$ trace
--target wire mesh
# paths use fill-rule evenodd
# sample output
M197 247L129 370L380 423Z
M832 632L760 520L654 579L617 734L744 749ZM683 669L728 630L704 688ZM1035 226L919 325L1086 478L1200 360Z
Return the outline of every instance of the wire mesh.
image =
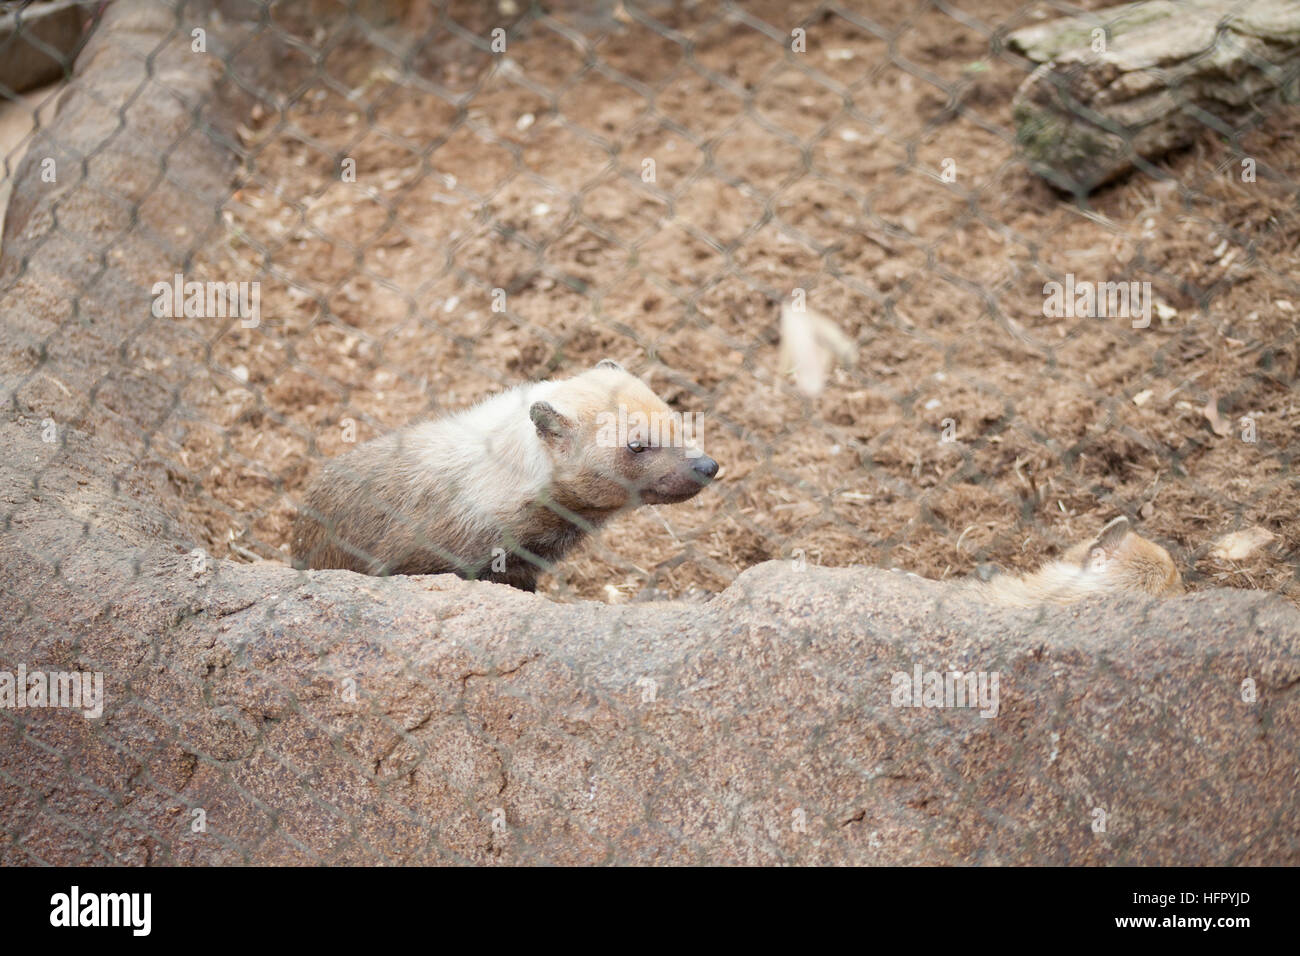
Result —
M1233 115L1185 100L1199 135L1096 192L1061 193L1025 158L1010 104L1038 65L1007 41L1015 29L1090 13L1107 39L1115 19L1098 4L907 1L871 3L353 3L156 4L173 23L161 43L100 49L146 71L135 98L177 98L188 118L162 142L134 143L126 109L105 109L103 140L91 152L61 141L51 98L100 94L70 67L104 15L104 4L75 4L86 25L62 47L28 25L46 3L3 4L18 25L0 40L0 60L24 43L66 69L59 91L31 94L0 84L8 115L29 128L5 150L11 219L28 216L41 188L68 189L67 230L57 200L43 230L7 230L0 278L11 291L37 281L47 244L80 250L82 268L53 289L68 305L54 331L12 321L3 384L15 415L41 427L51 467L75 460L96 435L120 438L133 454L110 463L114 495L140 495L142 473L164 490L158 538L189 556L196 579L225 563L293 562L293 524L325 462L361 447L414 421L446 415L520 383L579 374L608 357L640 376L673 413L698 416L701 448L721 465L715 479L689 499L588 521L547 495L529 507L594 531L584 546L554 565L508 536L496 556L542 566L539 589L557 602L634 603L717 594L749 566L778 557L803 565L896 567L944 580L992 563L1027 571L1122 514L1172 554L1190 588L1225 585L1274 591L1295 603L1300 500L1291 466L1296 408L1300 134L1294 107L1259 101ZM592 859L636 859L574 807L577 770L558 786L540 758L549 729L506 741L466 716L511 702L535 729L565 720L562 701L514 699L507 685L472 693L472 676L497 677L536 661L490 649L474 660L456 716L393 713L354 685L350 702L389 729L392 747L375 761L346 754L322 770L265 757L338 837L328 853L252 789L236 789L268 819L263 843L226 848L254 862L282 843L306 860L402 860L372 846L338 793L365 778L410 836L411 858L475 859L460 828L512 843L523 861L548 862L558 841L590 841ZM590 691L678 788L677 798L725 805L723 783L647 725L644 706L691 685L686 673L636 677L623 698ZM55 816L93 862L123 859L112 832L91 830L48 792L5 770L5 784L25 794L2 828L15 860L41 859L25 831L37 816ZM833 854L855 807L817 806L776 767L764 793L739 793L726 812L792 859L744 810L760 800L782 807L792 834L817 829ZM199 194L201 229L149 209L150 192L192 188L170 151L197 136L226 157L230 177L221 195ZM147 708L106 744L114 753L183 754L180 778L225 759L194 746L194 730ZM518 831L481 793L493 774L528 783L572 829ZM125 338L100 341L82 298L103 296L105 284L136 304ZM464 822L423 820L401 789L417 785L463 792ZM100 154L139 148L138 179L119 192L91 175ZM85 186L97 202L130 206L129 229L78 227ZM104 364L82 383L63 383L58 355L100 348ZM98 774L79 771L77 755L54 752L69 790L105 798ZM347 684L332 634L302 652L320 658L322 683ZM14 752L43 749L20 710L3 712ZM1095 811L1095 778L1056 794L1084 819ZM281 687L271 672L254 684L301 716L304 686ZM34 554L15 536L5 550L57 576L67 553ZM462 741L465 767L431 758L429 735ZM1178 81L1190 88L1227 40L1222 29ZM412 489L413 504L386 496L378 511L409 522L427 509ZM236 709L223 716L260 745L275 738ZM644 823L668 843L691 843L667 814ZM1297 61L1279 47L1273 86L1294 86ZM155 788L187 815L198 809L160 772ZM1187 721L1161 718L1147 732L1190 741ZM125 811L169 860L175 840ZM759 701L773 677L754 661L744 678ZM26 489L5 506L8 530L21 529ZM836 769L872 778L874 749ZM62 395L63 412L43 415L31 391ZM63 512L101 531L92 506ZM232 659L255 671L258 651L241 646ZM969 773L948 770L955 793L973 788ZM339 726L310 718L321 737L339 741ZM389 660L412 680L426 682L410 660ZM202 699L204 676L174 676ZM130 623L105 621L106 634L136 635ZM346 620L363 634L367 611L358 605ZM438 514L438 535L455 537L455 521ZM188 70L161 53L189 48ZM620 754L585 752L589 768ZM646 492L624 474L633 505ZM206 74L221 94L196 95Z

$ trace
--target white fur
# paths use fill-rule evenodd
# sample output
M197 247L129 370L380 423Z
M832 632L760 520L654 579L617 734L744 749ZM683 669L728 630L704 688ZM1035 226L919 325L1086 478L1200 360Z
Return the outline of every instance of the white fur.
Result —
M461 516L465 525L477 531L501 528L515 513L520 503L543 491L552 476L552 463L528 414L537 386L551 383L536 383L516 387L451 416L414 426L408 434L418 453L412 460L428 474L439 474L444 485L457 487L457 503L450 510ZM412 483L418 483L422 475L410 475Z
M548 380L520 385L486 399L469 408L439 419L409 427L401 440L414 454L402 459L414 471L405 477L417 488L426 474L437 474L441 484L458 489L450 510L469 535L498 532L517 516L521 504L538 496L552 480L553 464L529 414L533 402L547 401L563 415L576 418L577 410L564 396L566 380Z

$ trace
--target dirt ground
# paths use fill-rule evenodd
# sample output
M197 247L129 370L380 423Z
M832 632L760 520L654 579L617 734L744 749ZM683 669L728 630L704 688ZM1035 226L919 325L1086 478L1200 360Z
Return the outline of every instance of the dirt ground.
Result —
M892 42L835 14L802 21L814 4L759 2L741 8L780 36L804 25L808 52L794 55L754 26L720 19L711 5L673 4L660 11L662 32L628 18L602 36L580 16L521 26L500 62L443 30L432 31L404 77L400 60L333 20L281 24L327 54L320 74L299 53L285 57L282 106L256 104L238 127L248 158L224 213L225 236L192 265L189 277L262 280L261 327L187 319L209 362L183 396L192 416L169 458L174 482L192 501L195 531L217 555L284 557L296 502L322 459L340 453L347 419L360 440L528 379L571 373L611 356L642 376L678 410L703 412L703 445L723 465L718 481L690 502L627 514L541 583L554 597L606 600L716 592L752 563L800 554L815 564L897 566L935 579L970 573L981 561L1026 570L1123 512L1173 553L1191 587L1271 588L1297 601L1300 481L1290 469L1300 412L1296 391L1300 294L1300 109L1274 114L1234 145L1211 131L1158 165L1168 180L1138 174L1094 195L1086 207L1057 195L1014 160L1009 104L1027 69L980 32L1037 22L1043 5L997 0L963 3L967 24L916 0L878 0L866 15ZM836 370L822 396L808 400L778 368L778 306L796 288L858 343L857 365ZM1046 318L1042 284L1067 272L1091 281L1151 281L1163 314L1142 330L1123 318ZM1217 536L1258 524L1278 537L1246 560L1228 563L1208 555ZM487 17L484 4L459 4L452 16L479 37L516 18ZM382 36L407 42L430 27L415 17ZM1241 182L1239 150L1257 162L1257 182ZM344 158L356 160L356 183L339 180ZM1258 441L1241 439L1241 417L1253 417ZM506 289L507 312L492 311L492 289ZM1213 429L1206 402L1216 402L1227 428ZM956 183L939 177L946 158L955 160ZM956 442L941 442L945 418L955 421ZM643 160L654 159L655 183L643 182Z

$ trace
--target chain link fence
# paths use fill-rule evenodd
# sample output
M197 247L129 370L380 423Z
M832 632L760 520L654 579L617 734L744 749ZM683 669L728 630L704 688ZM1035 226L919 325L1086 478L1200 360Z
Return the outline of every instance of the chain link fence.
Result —
M354 3L157 4L172 21L162 42L97 49L145 71L137 97L177 98L189 118L146 147L132 181L96 201L129 205L130 228L61 231L58 202L43 233L80 251L66 311L53 331L13 321L5 392L67 463L92 435L124 436L131 462L114 461L112 496L156 494L167 520L146 530L188 556L196 580L230 564L290 564L294 521L323 463L421 417L444 415L519 383L576 374L611 358L641 377L674 413L698 416L697 438L720 471L689 501L622 512L538 582L553 601L634 604L681 597L664 618L690 614L758 562L787 558L793 567L894 566L935 580L964 576L987 564L1029 571L1122 514L1171 553L1191 590L1221 586L1272 591L1295 603L1300 496L1293 470L1300 299L1300 116L1262 93L1231 115L1169 88L1199 129L1167 153L1128 156L1136 171L1086 189L1024 154L1046 134L1018 112L1017 92L1042 66L1015 32L1082 15L1094 58L1122 52L1121 13L1094 4L904 0L874 3ZM455 719L387 709L337 661L334 636L320 635L320 686L352 683L350 700L396 735L380 758L332 754L329 772L275 759L274 729L235 718L239 734L269 749L268 770L307 783L295 798L346 836L331 854L268 809L274 803L244 779L235 788L268 823L261 842L227 847L242 859L403 860L374 847L339 793L355 775L373 782L415 846L446 860L470 860L485 818L495 841L528 810L484 805L486 780L534 788L573 830L526 829L519 860L550 862L560 841L590 841L592 858L638 859L571 805L577 784L543 764L547 730L526 741L464 717L517 706L532 728L565 723L566 706L491 681L537 660L518 648L485 645L471 661ZM650 676L624 660L630 690L622 697L591 691L685 802L715 803L784 859L800 858L748 812L769 802L787 835L817 830L832 861L861 821L854 803L811 802L804 777L790 765L721 799L731 783L651 725L640 708L701 679L691 668ZM2 76L10 214L0 279L31 298L43 251L29 240L39 190L68 188L68 216L79 212L99 154L59 140L53 98L98 92L67 73L54 91L24 92ZM105 4L7 4L0 58L41 55L67 69L105 14ZM162 802L207 819L182 784L222 759L193 746L194 728L153 713L138 725ZM939 779L970 795L999 775L960 768L958 745L904 722L832 771L871 780L891 750L952 756ZM194 137L226 156L229 181L217 197L196 189L200 225L151 207L151 191L190 187L180 145ZM21 806L2 826L14 860L42 859L27 831L43 815L78 831L77 816L10 768L2 776ZM125 280L134 312L126 339L101 342L80 297ZM1206 48L1166 74L1189 85L1249 83L1250 74L1222 66L1223 21ZM1051 797L1095 824L1101 768L1080 764ZM870 828L870 846L912 832L933 851L947 838L928 830L923 801ZM429 823L400 789L418 784L462 794L463 818ZM337 743L338 725L300 710L315 685L285 686L268 670L266 692ZM105 366L83 386L62 380L58 355L101 348ZM1144 727L1145 739L1190 746L1198 720L1180 712ZM1146 789L1100 727L1080 728L1128 788ZM1278 43L1276 64L1248 58L1284 94L1298 76L1292 50ZM108 829L81 832L88 860L133 859ZM4 712L13 753L42 751L28 716ZM751 659L737 678L757 701L776 698L771 672ZM648 830L682 847L699 838L668 814L647 814ZM133 134L125 108L104 110L105 152ZM53 6L76 11L77 28L46 34L31 25ZM69 789L92 797L103 785L63 753ZM1013 858L1029 838L1016 826L982 861ZM1137 137L1092 102L1078 111L1098 127ZM602 776L616 806L649 798ZM365 631L367 590L343 622ZM768 754L737 742L739 764L763 764ZM74 410L43 416L33 390ZM34 566L59 568L65 555L22 555ZM974 815L991 826L1010 810L987 806ZM132 754L140 739L119 736L107 749ZM1136 839L1120 856L1141 863L1148 850ZM3 506L17 529L27 497ZM238 663L255 671L259 652L241 647ZM586 660L555 664L578 681ZM10 606L32 606L33 595L10 590ZM169 839L128 813L158 846ZM619 754L586 752L588 769ZM64 514L95 524L91 506ZM220 94L194 94L203 76Z

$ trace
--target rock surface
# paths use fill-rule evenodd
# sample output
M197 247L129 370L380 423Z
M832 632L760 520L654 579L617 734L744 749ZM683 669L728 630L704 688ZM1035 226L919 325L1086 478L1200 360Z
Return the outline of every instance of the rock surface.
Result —
M174 24L156 5L121 0L84 57L54 132L62 150L96 157L51 190L39 185L31 149L8 220L0 292L0 669L103 671L107 688L102 718L56 709L0 710L0 863L897 863L1299 863L1300 613L1264 592L1203 592L1170 602L1093 602L1047 612L989 611L935 583L884 571L759 564L708 603L566 606L508 588L441 577L387 579L190 559L184 507L149 450L166 432L193 348L148 314L148 284L202 241L227 182L229 156L214 79L168 47L146 81L140 61L105 52L116 44L151 50ZM970 708L895 707L895 675L917 670L998 674L996 717ZM42 441L45 421L57 423L58 442Z

